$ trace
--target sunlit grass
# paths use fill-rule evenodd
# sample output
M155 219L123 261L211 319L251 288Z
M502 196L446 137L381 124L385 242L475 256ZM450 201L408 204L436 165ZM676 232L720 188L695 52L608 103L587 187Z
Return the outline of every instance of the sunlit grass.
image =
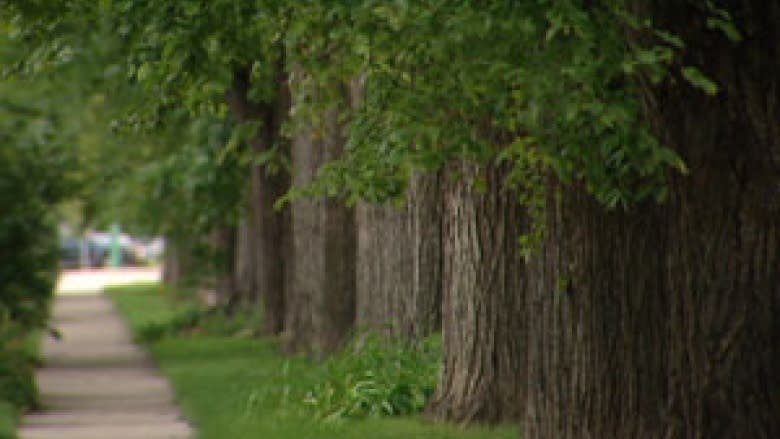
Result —
M198 427L200 438L209 439L233 438L316 439L446 439L516 439L519 435L516 427L476 428L465 429L433 422L418 416L324 422L315 419L300 403L300 398L323 378L324 368L303 358L281 355L273 340L259 340L245 336L190 334L167 336L150 346L154 358L171 381L183 412ZM127 287L112 289L110 293L131 326L138 330L151 323L159 323L176 316L177 309L158 288L146 285L142 287Z
M131 285L118 287L110 287L105 290L112 297L117 308L134 334L139 332L143 328L151 324L168 322L181 306L171 296L171 292L154 283L140 283Z

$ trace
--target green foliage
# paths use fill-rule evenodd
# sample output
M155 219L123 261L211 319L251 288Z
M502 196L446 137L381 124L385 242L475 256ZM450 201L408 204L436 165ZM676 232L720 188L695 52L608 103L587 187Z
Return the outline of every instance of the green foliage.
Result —
M686 172L683 160L651 134L642 114L641 89L668 79L670 70L679 68L681 77L708 94L717 93L717 85L696 67L677 65L686 42L631 12L631 6L624 1L496 2L480 3L440 0L386 2L373 0L285 2L272 0L57 1L49 9L17 0L10 2L6 20L18 40L36 41L35 50L18 62L15 70L41 73L87 65L91 90L110 90L113 126L124 134L154 133L155 139L129 137L147 153L131 156L126 144L117 141L103 142L124 147L93 147L127 166L106 173L98 168L91 179L114 182L117 174L129 177L126 182L91 191L87 204L96 209L109 210L149 229L191 238L226 218L228 223L238 214L249 166L258 163L286 172L286 151L278 144L255 157L243 147L249 131L268 129L258 117L236 108L230 97L242 72L248 72L247 99L259 108L273 103L282 85L289 85L294 103L285 133L299 136L307 127L316 130L326 112L338 111L346 130L345 154L323 166L312 186L294 189L281 203L295 197L325 195L378 202L402 197L410 174L434 170L453 160L509 161L515 169L510 179L525 203L537 211L544 177L551 174L565 184L583 184L606 208L625 208L648 199L664 201L668 172ZM704 1L710 26L736 42L741 37L729 12ZM205 126L222 125L220 139L202 135ZM160 206L182 206L174 212Z
M677 154L657 142L643 123L639 92L642 83L662 81L684 43L679 38L629 13L623 2L490 2L480 5L448 0L428 0L413 2L342 2L318 1L291 3L268 0L173 1L143 2L123 0L71 8L119 31L112 63L145 98L128 108L130 125L156 128L186 113L187 124L201 116L223 118L231 110L223 97L231 91L236 72L250 70L249 98L260 104L273 101L282 72L286 70L295 103L288 133L317 124L324 111L337 109L348 123L346 152L341 159L327 164L311 187L295 191L290 196L347 195L351 199L385 200L402 196L407 178L417 169L431 170L454 159L491 160L521 139L530 139L525 148L541 166L533 168L539 173L553 172L565 183L583 183L606 207L625 207L648 198L664 199L666 172L685 168ZM690 82L711 94L714 85L689 67L681 72ZM711 6L712 26L723 28L730 19L728 13ZM538 178L513 180L524 183L526 193L537 193ZM527 158L511 153L509 158L527 175ZM362 84L359 96L350 95L347 84ZM643 38L626 38L626 28Z
M17 81L0 82L0 145L0 246L3 250L0 254L0 321L16 323L24 330L43 326L47 317L49 300L53 290L57 268L58 244L56 230L51 213L51 208L74 188L74 183L69 174L69 169L73 164L72 157L64 147L60 115L50 107L51 102L41 99L43 91L34 84Z
M0 400L0 439L16 439L17 419L18 416L16 408L7 402Z
M18 323L13 323L7 320L0 319L0 403L8 403L20 410L32 408L38 404L38 390L35 384L35 367L36 359L28 349L27 342L30 336L28 332L20 327Z
M246 2L231 0L56 2L49 8L16 0L10 3L8 21L17 38L37 41L36 51L20 63L30 71L43 72L79 61L94 61L90 76L105 86L135 96L122 102L116 125L138 132L166 132L170 126L197 126L205 120L230 123L248 118L225 98L234 90L238 73L249 72L248 96L253 105L271 104L286 78L295 102L286 133L297 136L303 127L316 127L325 111L339 111L346 126L346 154L325 165L311 187L296 189L288 196L339 195L376 202L402 197L408 177L418 170L434 170L453 160L467 159L488 162L500 155L518 168L511 178L524 200L534 204L544 175L554 174L564 184L582 184L607 208L627 207L647 199L665 200L667 173L687 171L680 157L652 135L642 114L641 89L678 76L710 95L719 89L699 68L678 62L686 41L634 13L631 3L622 1L498 2L479 3L443 0L385 2L376 0L287 2L268 0ZM154 170L141 166L144 177L128 192L151 194L151 204L160 202L154 189L174 172L210 177L195 161L186 171L173 162L191 162L193 148L180 146L176 136L153 148L167 152L144 157L169 163ZM708 1L700 2L710 27L736 43L743 37L729 12ZM250 163L284 164L285 152L277 146L257 157L240 159ZM199 224L222 213L221 206L199 202L193 211ZM158 218L172 230L186 224L173 218ZM218 146L231 151L238 141L220 142ZM235 193L217 184L219 195ZM192 188L200 183L188 181L177 187ZM213 158L211 146L202 155Z
M13 42L31 46L30 50L14 53L6 70L46 82L49 74L74 78L54 95L72 97L70 105L82 104L83 112L78 115L78 137L74 145L80 189L85 225L101 227L119 220L130 231L146 234L163 233L175 239L195 240L218 224L233 224L240 213L251 158L247 155L241 127L226 112L224 95L231 82L234 67L252 62L242 54L257 53L256 37L258 10L232 1L204 2L144 2L128 1L84 2L55 2L49 11L42 6L13 1L2 10ZM68 58L57 55L63 51L74 54Z
M715 95L718 91L718 85L706 76L696 67L689 66L683 68L681 71L683 77L690 83L704 92L709 95Z
M56 230L48 213L57 183L45 175L53 171L46 167L47 161L37 154L41 152L33 145L20 145L5 143L0 149L0 215L0 267L0 319L13 321L25 328L41 327L47 318L49 301L52 293L56 276L58 248Z
M443 0L411 2L308 2L296 5L288 39L289 58L306 72L293 83L297 118L312 119L325 108L341 108L348 123L346 156L325 166L311 187L297 190L291 196L346 194L350 197L379 201L400 196L413 169L434 170L451 160L467 159L488 162L499 156L516 166L512 181L526 201L539 192L540 177L527 178L530 171L543 176L551 171L564 183L585 185L607 208L626 207L649 198L664 199L666 175L670 170L685 171L685 166L673 151L658 143L643 122L639 89L646 83L663 81L684 43L676 36L630 14L621 2L599 2L586 6L577 1L473 4ZM347 106L338 88L357 81L363 84L357 105ZM627 39L626 28L632 28L638 37ZM711 91L711 84L698 80L695 84Z
M377 417L407 415L421 412L432 395L438 379L442 350L440 337L432 336L413 345L390 341L376 335L366 334L356 338L345 350L326 361L323 378L307 394L303 402L320 419L331 421L347 418Z
M248 158L240 148L229 150L225 147L230 141L233 127L230 123L213 118L202 117L181 126L177 124L171 131L170 136L179 142L175 151L158 153L153 160L137 159L131 172L123 176L116 186L102 192L97 202L102 211L111 213L147 233L160 233L173 237L180 236L193 237L205 234L218 224L235 224L240 214L239 207L244 199L249 167ZM167 140L164 135L156 143L162 143Z
M729 40L735 43L741 42L743 38L741 33L737 27L732 16L728 10L718 7L711 1L707 0L705 3L710 15L707 19L706 23L708 28L718 30L724 34Z
M40 331L31 331L23 326L18 322L12 321L6 316L0 316L0 439L12 439L16 437L15 433L18 416L25 411L39 406L38 391L35 380L35 368L39 363L37 355L37 341L40 336Z
M37 404L37 391L34 381L34 358L28 346L37 329L45 328L58 268L58 236L52 212L56 204L77 189L77 180L71 171L76 160L67 147L70 138L69 121L54 99L49 95L51 84L23 80L7 73L0 83L0 250L0 356L0 405L13 407L1 416L14 415ZM4 34L0 38L0 62L5 62L19 47L11 45Z

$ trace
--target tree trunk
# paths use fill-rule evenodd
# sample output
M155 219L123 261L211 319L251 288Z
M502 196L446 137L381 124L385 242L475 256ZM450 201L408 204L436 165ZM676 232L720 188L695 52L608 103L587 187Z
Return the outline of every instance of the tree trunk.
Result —
M254 241L256 249L256 273L255 286L261 300L264 325L263 332L268 335L279 335L284 328L285 300L292 241L289 206L275 210L274 203L290 189L290 177L284 166L272 166L265 163L256 165L252 169L252 219L255 232ZM273 150L282 157L281 162L289 155L289 146L281 132L283 122L289 116L290 98L283 56L277 62L277 92L272 102L262 104L251 102L248 96L250 84L250 68L243 68L236 71L232 88L226 97L231 109L240 121L258 121L262 123L258 133L250 142L252 149L260 155Z
M275 202L289 190L289 177L286 170L269 171L262 166L256 166L252 172L253 180L252 191L254 196L253 213L255 228L256 261L257 265L255 284L263 305L264 333L268 335L278 335L284 330L285 302L287 287L287 274L289 259L291 255L291 229L289 209L288 205L277 211L274 206ZM258 144L257 151L263 151Z
M210 254L213 270L214 293L215 293L216 304L225 307L232 309L237 304L239 300L235 286L234 276L236 237L237 230L235 227L226 225L215 226L209 238Z
M256 290L255 281L256 277L255 268L257 264L255 260L256 255L254 237L255 239L255 232L252 228L252 218L242 218L237 225L236 237L234 275L234 284L239 300L244 306L253 307L257 304L259 298L256 295Z
M313 343L314 332L312 319L314 311L313 298L320 285L320 277L324 272L323 236L318 207L321 200L306 197L293 200L291 204L293 246L292 269L289 288L287 292L287 306L285 320L284 344L289 352L309 352ZM320 148L316 147L311 132L307 131L296 135L292 142L293 172L293 187L307 184L313 178L321 161L322 152Z
M328 199L323 202L322 213L323 232L325 236L323 281L319 294L315 294L313 324L316 336L313 354L320 358L335 351L343 345L354 327L355 315L355 273L356 231L354 219L354 209L346 207L342 199ZM339 151L342 145L337 145Z
M192 260L192 246L184 244L187 241L179 237L175 237L167 236L166 241L164 255L162 274L162 282L173 287L179 287L183 285L190 276L192 276L191 270Z
M688 163L690 176L673 176L668 214L670 221L665 277L668 281L670 340L666 438L780 438L780 374L775 370L780 362L780 316L780 145L780 1L736 1L716 2L731 13L743 39L739 44L731 41L720 31L709 29L708 18L713 15L705 6L656 2L646 5L653 22L680 35L686 44L682 65L699 65L721 88L717 96L711 97L691 88L667 83L648 91L646 111L663 143L673 146Z
M302 198L292 201L293 234L294 238L293 252L293 272L286 319L287 325L286 339L290 350L307 352L317 358L321 358L339 348L347 338L353 326L355 315L355 234L354 209L347 207L343 200L330 198ZM340 156L343 146L342 128L337 120L338 112L329 109L325 114L316 139L312 131L302 133L293 141L294 186L305 186L313 179L322 163Z
M522 412L525 381L525 322L523 318L524 300L524 264L520 257L519 238L523 231L524 213L518 202L518 196L505 188L506 169L491 165L481 169L473 164L463 164L452 169L444 199L444 228L443 309L444 361L441 382L427 410L436 417L462 422L480 421L493 422L508 419L518 419ZM484 190L480 189L479 181L484 181Z
M665 225L655 206L649 206L634 214L608 213L583 190L576 188L559 189L552 184L545 209L544 241L542 253L529 264L529 287L528 400L525 425L527 438L563 438L602 439L661 437L652 435L659 432L666 421L662 416L665 389L668 336L667 296L661 284Z
M180 281L182 277L182 270L178 247L173 239L167 238L163 257L162 278L162 283L170 285L177 285Z
M362 202L356 208L358 235L356 278L357 291L356 296L356 325L361 329L371 329L386 335L395 335L401 332L402 320L405 312L402 294L409 291L410 267L405 258L409 256L405 251L404 239L408 238L404 221L405 211L391 206L374 205Z
M359 327L367 328L410 341L422 338L439 329L441 324L441 195L438 175L420 175L412 178L405 203L402 207L372 205L360 202L357 209L358 238L357 279L357 323Z
M549 194L546 247L538 268L532 306L528 413L525 438L567 438L710 439L780 437L780 375L774 370L779 363L780 305L780 132L780 38L776 25L780 20L778 2L725 2L744 38L741 43L730 42L721 32L707 29L707 9L684 2L644 2L643 16L651 18L654 25L679 35L687 45L680 65L698 65L721 86L720 92L712 98L679 79L644 90L645 111L661 142L677 150L690 168L689 176L670 175L670 196L667 204L638 206L628 213L606 213L579 188L563 188L563 195Z
M669 360L668 403L669 420L666 434L671 438L720 439L746 437L767 439L780 437L780 376L776 370L780 357L780 316L780 217L777 164L766 161L768 151L753 155L758 150L742 143L727 160L709 159L687 179L673 182L675 188L670 210L673 220L669 228L668 266L665 274L672 294L667 315L670 321L671 342ZM780 142L775 142L774 151L780 153Z

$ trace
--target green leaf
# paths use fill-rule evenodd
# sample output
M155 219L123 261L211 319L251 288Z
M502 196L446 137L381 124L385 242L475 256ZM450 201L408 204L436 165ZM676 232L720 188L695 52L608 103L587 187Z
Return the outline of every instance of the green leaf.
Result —
M666 31L660 30L655 30L654 32L660 39L674 47L681 49L685 47L683 40L678 36Z
M720 8L715 5L710 1L706 1L707 8L712 15L713 16L707 18L706 24L709 29L720 30L727 38L733 42L738 42L742 41L742 36L733 20L732 16L726 9Z
M708 95L713 96L717 94L719 89L718 85L704 74L697 68L692 66L685 66L681 71L684 78L693 86L703 91Z
M720 30L727 38L733 42L740 42L743 38L733 21L714 17L707 18L707 27L714 30Z

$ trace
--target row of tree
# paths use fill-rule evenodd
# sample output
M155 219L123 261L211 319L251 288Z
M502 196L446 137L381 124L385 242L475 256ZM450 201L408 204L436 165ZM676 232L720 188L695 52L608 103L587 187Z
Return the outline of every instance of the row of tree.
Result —
M267 335L280 336L287 348L321 358L337 350L354 330L368 328L412 341L441 328L444 335L443 373L428 410L434 416L459 422L521 420L526 438L780 438L780 376L772 368L780 359L780 318L780 198L778 193L780 86L779 2L499 1L480 3L454 0L309 2L212 0L26 1L12 2L5 14L18 39L36 49L11 69L19 75L88 68L90 84L117 114L99 113L140 147L132 151L91 148L134 163L123 200L140 197L138 217L169 236L168 280L199 271L192 256L204 248L212 262L218 299L226 307L261 310ZM118 175L99 167L100 178Z

